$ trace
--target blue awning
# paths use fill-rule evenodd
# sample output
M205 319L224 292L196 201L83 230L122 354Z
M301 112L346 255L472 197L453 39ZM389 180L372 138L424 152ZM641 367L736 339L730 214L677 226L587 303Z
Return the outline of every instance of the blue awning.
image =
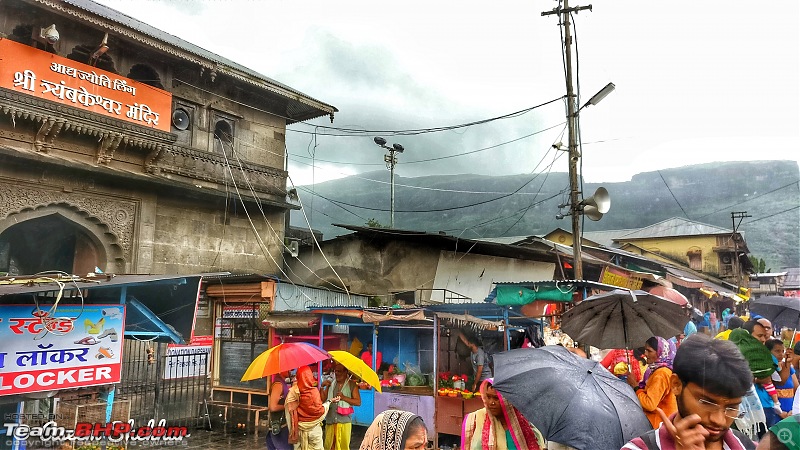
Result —
M61 304L106 304L126 304L125 337L137 339L183 344L190 340L202 275L173 276L159 275L119 275L103 274L93 278L59 277L55 275L7 277L0 278L0 305L38 304L42 307L53 304L60 293Z

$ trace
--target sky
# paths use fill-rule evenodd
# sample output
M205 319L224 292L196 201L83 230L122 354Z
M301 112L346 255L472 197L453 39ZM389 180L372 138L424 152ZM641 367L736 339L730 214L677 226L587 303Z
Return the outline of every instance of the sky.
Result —
M468 0L381 2L348 0L287 2L255 0L99 0L106 5L245 66L339 109L332 125L327 117L289 126L286 139L290 155L289 174L294 185L305 185L386 168L382 150L371 139L379 135L406 148L398 157L396 173L404 177L462 174L504 175L567 170L567 157L551 148L555 142L569 142L564 125L566 87L558 16L540 16L559 4L552 0L487 2ZM717 161L800 160L800 36L800 3L796 0L759 1L683 0L660 2L634 0L592 0L593 9L574 14L577 54L574 62L581 105L610 81L617 89L597 105L584 108L580 114L583 177L590 182L626 182L636 173ZM456 126L503 116L550 102L523 114L443 131L411 134L402 131ZM357 134L322 128L315 125L362 130Z

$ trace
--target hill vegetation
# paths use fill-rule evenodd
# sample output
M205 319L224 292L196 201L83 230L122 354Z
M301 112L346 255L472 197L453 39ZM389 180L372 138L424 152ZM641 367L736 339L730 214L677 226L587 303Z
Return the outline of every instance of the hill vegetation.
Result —
M800 267L800 170L796 161L759 161L755 162L719 162L637 174L628 182L601 184L609 191L612 201L611 211L598 222L584 220L584 229L590 231L641 228L672 217L682 217L728 229L732 229L731 211L746 212L751 216L736 226L743 233L752 256L765 260L765 268L775 271L788 267ZM570 218L556 219L560 205L568 202L568 177L565 172L533 175L487 176L469 174L418 177L414 178L395 177L395 229L441 232L466 238L542 235L558 227L570 230ZM330 225L337 223L363 226L367 224L388 226L389 222L389 171L379 171L318 184L312 190L322 197L310 195L311 186L301 187L299 191L314 229L321 231L326 239L345 233L343 229ZM582 190L590 196L601 183L585 183ZM306 226L301 214L292 214L292 226Z

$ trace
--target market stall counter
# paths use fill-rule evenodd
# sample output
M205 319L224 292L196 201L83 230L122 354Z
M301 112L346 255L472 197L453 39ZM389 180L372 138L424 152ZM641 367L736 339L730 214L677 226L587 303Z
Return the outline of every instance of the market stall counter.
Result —
M382 393L371 389L361 390L362 405L355 408L353 424L369 425L377 414L392 409L406 410L421 415L431 436L435 435L435 403L434 388L426 382L434 377L435 341L433 319L420 308L319 308L311 311L322 314L321 341L326 335L335 334L347 337L348 349L353 354L371 357L371 366L383 380ZM367 350L370 344L375 351L371 353ZM378 367L378 358L383 360Z

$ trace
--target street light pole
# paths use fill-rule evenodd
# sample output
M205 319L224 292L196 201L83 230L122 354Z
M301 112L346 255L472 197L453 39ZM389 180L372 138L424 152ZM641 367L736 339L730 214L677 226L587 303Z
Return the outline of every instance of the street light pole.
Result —
M386 149L390 152L384 156L384 160L390 172L390 228L394 228L395 195L394 182L394 170L397 160L395 153L402 153L404 150L403 146L397 143L393 144L392 147L387 147L385 138L379 137L375 137L374 142L381 147Z
M581 248L581 238L580 223L582 210L581 209L580 190L578 180L578 163L581 157L577 144L577 99L573 87L572 60L572 36L570 26L570 12L586 9L591 10L591 6L569 8L568 0L564 0L563 7L547 12L543 12L542 16L553 14L560 14L564 25L566 72L567 106L569 169L570 195L570 212L572 223L573 249L573 263L574 279L579 280L583 279Z
M565 30L566 62L567 113L568 125L568 141L570 196L570 205L573 241L573 266L575 280L583 280L581 246L580 215L579 206L578 162L580 157L577 146L577 128L576 97L573 90L572 73L572 63L570 19L569 13L564 13L563 17ZM568 0L564 0L564 8L568 8Z

